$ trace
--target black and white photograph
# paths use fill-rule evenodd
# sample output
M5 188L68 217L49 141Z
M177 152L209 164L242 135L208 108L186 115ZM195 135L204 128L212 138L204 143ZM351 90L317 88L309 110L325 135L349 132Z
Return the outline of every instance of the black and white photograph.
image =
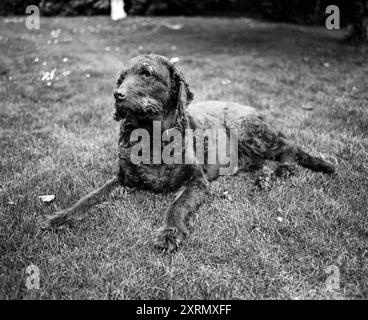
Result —
M0 300L135 300L137 305L130 305L137 316L179 317L183 315L230 315L235 311L231 301L258 300L368 300L368 0L45 0L0 0ZM169 300L183 301L175 306L163 304Z

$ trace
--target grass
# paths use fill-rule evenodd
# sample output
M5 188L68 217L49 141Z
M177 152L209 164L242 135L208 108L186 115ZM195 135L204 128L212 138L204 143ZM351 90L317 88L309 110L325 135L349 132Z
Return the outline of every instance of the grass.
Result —
M366 50L343 45L340 41L342 33L321 28L259 22L248 19L192 18L129 18L120 22L112 22L106 17L41 19L41 30L28 32L23 23L12 23L0 18L0 145L0 299L262 299L366 299L368 295L368 222L367 218L368 188L368 91ZM196 214L194 231L179 251L170 255L161 254L153 249L154 229L160 226L164 207L173 199L173 195L153 194L145 191L115 192L109 201L94 208L88 217L69 228L54 232L41 231L36 219L66 207L113 176L116 166L118 124L112 120L112 90L117 72L132 57L147 51L180 58L179 63L194 91L196 100L211 99L229 100L255 106L291 139L314 155L323 157L336 165L338 177L331 177L299 168L295 176L274 181L268 190L259 190L254 187L254 174L242 173L234 177L222 177L211 184L212 194ZM40 290L27 290L25 268L32 263L40 269ZM328 290L326 267L336 265L340 272L340 288ZM50 86L40 80L42 71L50 71L55 68L56 72ZM48 206L37 198L45 194L56 194L56 200ZM180 31L157 25L162 22L184 24ZM226 190L232 196L225 199L221 196Z

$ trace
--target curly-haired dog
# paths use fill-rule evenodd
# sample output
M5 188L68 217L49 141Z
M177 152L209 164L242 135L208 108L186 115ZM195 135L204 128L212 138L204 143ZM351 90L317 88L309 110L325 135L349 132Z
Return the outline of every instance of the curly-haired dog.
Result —
M131 157L131 151L138 142L131 139L132 132L137 128L144 129L152 135L153 121L160 121L162 133L171 128L177 128L183 133L188 129L225 129L228 133L230 129L237 129L237 152L238 160L231 173L256 167L268 160L275 160L280 169L292 170L293 164L297 163L312 170L327 173L334 173L333 167L321 159L311 156L292 144L279 132L266 123L260 114L253 108L235 103L214 101L208 101L191 104L193 95L181 71L165 57L151 54L136 57L131 60L126 69L121 72L114 95L115 99L115 108L114 119L121 122L118 146L119 150L119 166L117 176L79 201L72 207L48 217L45 221L46 227L58 227L74 218L78 217L90 207L100 201L115 187L119 185L149 189L156 192L179 190L178 194L166 213L162 228L159 229L155 243L159 247L170 251L176 248L188 234L187 221L188 214L196 210L205 198L208 187L208 182L220 176L221 163L200 163L196 158L196 150L182 146L184 152L193 157L191 164L174 164L135 163ZM209 151L207 142L205 151L207 156Z

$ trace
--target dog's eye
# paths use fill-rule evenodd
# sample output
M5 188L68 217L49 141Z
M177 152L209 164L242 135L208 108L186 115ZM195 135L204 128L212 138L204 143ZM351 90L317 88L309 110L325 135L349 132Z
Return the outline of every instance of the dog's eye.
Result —
M152 68L148 67L143 69L142 68L140 75L144 77L148 78L152 77L153 73L152 72Z
M120 86L124 80L125 78L126 77L122 74L121 74L118 79L117 82L117 86Z
M152 76L152 73L148 70L143 70L141 73L141 74L143 77L147 77L148 78Z

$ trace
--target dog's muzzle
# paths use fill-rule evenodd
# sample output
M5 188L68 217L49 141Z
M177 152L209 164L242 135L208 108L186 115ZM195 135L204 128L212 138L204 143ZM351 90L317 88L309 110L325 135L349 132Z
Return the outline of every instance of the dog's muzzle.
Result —
M128 117L137 120L156 120L163 117L163 108L153 101L149 101L147 100L141 103L133 104L125 98L119 98L115 97L115 114L114 119L119 118L124 119Z

